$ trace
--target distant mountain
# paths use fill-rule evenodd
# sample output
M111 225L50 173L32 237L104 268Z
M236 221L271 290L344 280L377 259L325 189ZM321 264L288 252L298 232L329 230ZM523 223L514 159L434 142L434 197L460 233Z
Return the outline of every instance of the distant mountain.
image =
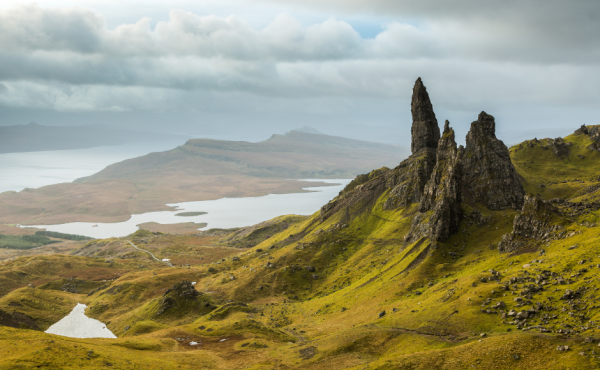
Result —
M351 178L361 173L367 172L374 167L394 166L408 154L408 149L398 146L362 141L327 135L302 132L293 130L284 135L274 135L264 142L255 143L240 141L226 141L206 139L191 139L184 145L169 151L151 154L114 164L91 176L74 181L85 182L114 178L143 179L147 181L154 176L186 170L199 175L247 175L263 178Z
M183 138L179 135L162 134L121 129L105 125L59 126L44 126L32 122L26 125L0 126L0 153L26 152L79 149L101 146L119 145L128 143L148 141L156 141Z
M314 134L323 134L323 133L316 129L308 126L303 126L302 128L299 128L292 130L295 131L307 133Z
M183 145L169 151L154 153L116 163L91 176L79 179L72 183L57 184L36 189L27 189L17 193L0 193L0 222L28 224L50 224L76 221L107 222L125 221L131 214L171 209L164 204L177 202L218 199L224 197L242 197L281 193L301 192L303 187L319 185L288 179L326 178L353 178L357 175L383 166L394 167L409 154L408 148L298 131L292 131L284 135L275 135L262 142L227 141L207 139L190 139Z

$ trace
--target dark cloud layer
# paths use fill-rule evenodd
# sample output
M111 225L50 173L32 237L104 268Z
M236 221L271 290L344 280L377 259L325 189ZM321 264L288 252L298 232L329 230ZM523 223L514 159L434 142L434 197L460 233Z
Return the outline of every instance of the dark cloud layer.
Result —
M98 119L126 112L131 122L136 111L147 123L154 112L182 112L189 129L198 121L230 125L237 119L241 122L267 122L268 131L279 121L286 127L303 123L330 127L332 133L342 133L345 125L392 125L395 120L409 125L408 101L415 78L423 77L437 109L447 117L461 119L453 125L463 127L482 109L511 118L508 127L573 125L600 112L600 47L596 39L600 31L600 3L595 0L446 1L442 0L313 0L255 0L257 8L266 3L279 4L293 15L296 8L333 16L309 25L283 12L264 27L252 27L241 14L221 17L173 9L166 20L154 22L140 14L139 20L109 28L104 14L81 7L52 8L29 4L0 7L0 114L12 118L0 124L13 124L20 114L27 123L26 111L87 112L86 120L93 119L94 112L105 112ZM364 38L347 22L338 20L348 15L380 19L384 28L373 38ZM537 113L538 123L534 113L551 107L561 112L550 117ZM565 117L578 117L571 122L564 122ZM235 123L242 130L245 124Z

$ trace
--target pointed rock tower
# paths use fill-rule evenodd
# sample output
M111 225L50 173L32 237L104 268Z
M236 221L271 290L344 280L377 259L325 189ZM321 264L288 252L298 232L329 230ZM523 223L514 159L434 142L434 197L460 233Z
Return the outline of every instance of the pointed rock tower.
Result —
M443 134L439 142L437 150L437 162L431 177L424 190L424 193L419 206L421 212L433 210L432 215L429 220L430 226L430 235L433 240L441 241L446 239L452 234L458 231L460 223L462 219L461 195L462 165L462 147L457 149L454 130L449 127L449 122L446 120Z
M424 188L422 197L419 206L419 213L414 217L410 231L404 240L411 242L423 237L428 237L433 241L444 241L452 234L458 231L463 214L461 205L462 157L463 147L457 148L454 130L450 128L449 122L445 121L444 131L437 148L437 161L428 182Z
M388 185L393 188L384 206L385 210L408 206L412 203L420 202L423 190L430 177L436 162L436 150L440 136L440 132L430 99L420 77L416 81L414 86L411 104L412 121L411 134L411 147L412 155L396 167Z
M411 112L413 120L411 130L411 150L414 155L425 148L436 149L440 138L440 132L435 114L428 94L426 88L423 84L420 76L416 81L413 90L411 105Z
M480 112L477 121L472 122L470 130L466 137L466 149L464 157L464 168L468 169L463 175L463 197L465 201L482 204L492 210L500 210L509 208L522 209L525 193L519 176L511 161L509 151L505 144L495 136L495 118L485 112Z
M434 246L458 231L463 217L462 201L483 205L492 210L500 210L508 208L520 209L523 204L524 193L520 178L511 162L508 149L495 135L495 119L483 111L472 125L466 139L466 149L461 146L457 148L454 131L447 120L441 137L432 105L425 87L419 77L414 85L411 108L413 118L411 143L412 155L393 169L380 169L358 177L334 199L321 208L321 221L340 211L345 212L339 224L346 223L369 208L376 205L382 194L388 193L382 208L389 210L418 204L409 232L404 237L405 241L411 243L427 237Z

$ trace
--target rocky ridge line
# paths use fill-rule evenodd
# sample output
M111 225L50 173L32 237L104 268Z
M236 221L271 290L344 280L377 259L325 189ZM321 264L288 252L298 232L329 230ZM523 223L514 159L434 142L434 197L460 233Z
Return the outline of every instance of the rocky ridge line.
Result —
M446 240L449 236L458 231L463 215L461 203L482 204L492 210L521 209L525 195L521 181L511 161L508 148L495 135L495 121L493 116L481 111L466 137L466 149L461 146L457 148L454 131L447 120L441 137L431 102L420 77L415 83L411 105L413 122L411 127L412 139L411 143L412 155L395 168L387 171L381 169L359 177L337 197L321 209L321 221L345 208L345 222L374 204L385 191L390 191L382 207L387 210L405 208L415 203L419 204L409 232L405 237L405 242L413 242L425 236L433 242Z

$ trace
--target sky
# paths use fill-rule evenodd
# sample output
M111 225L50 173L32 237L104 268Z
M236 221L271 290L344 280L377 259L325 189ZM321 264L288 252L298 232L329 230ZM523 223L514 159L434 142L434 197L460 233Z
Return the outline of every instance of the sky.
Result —
M496 117L498 137L510 144L532 137L564 136L583 124L600 124L600 2L596 0L419 0L172 0L168 1L140 0L17 1L1 0L0 5L0 125L35 123L49 125L106 124L125 128L240 140L258 140L305 125L329 134L402 145L410 145L410 98L414 81L421 76L429 92L440 126L447 118L456 131L461 144L472 122L482 110Z

